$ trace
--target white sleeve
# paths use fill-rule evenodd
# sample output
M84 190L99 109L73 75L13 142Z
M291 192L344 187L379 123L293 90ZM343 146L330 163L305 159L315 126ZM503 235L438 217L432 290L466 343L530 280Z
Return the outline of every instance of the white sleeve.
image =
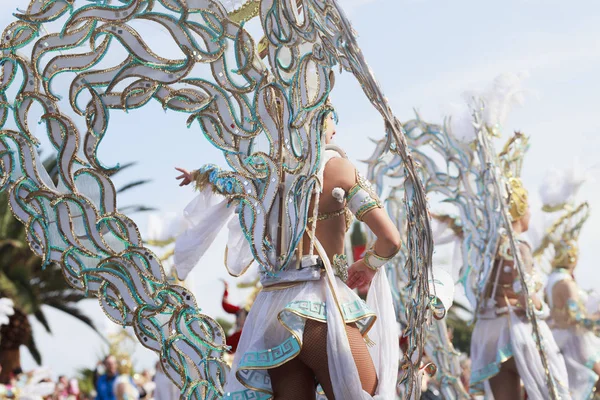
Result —
M213 193L212 188L207 187L185 208L184 214L188 227L176 240L175 247L174 260L178 278L182 280L186 278L190 271L194 268L213 242L218 234L227 223L234 213L235 207L228 205L228 200L220 195Z

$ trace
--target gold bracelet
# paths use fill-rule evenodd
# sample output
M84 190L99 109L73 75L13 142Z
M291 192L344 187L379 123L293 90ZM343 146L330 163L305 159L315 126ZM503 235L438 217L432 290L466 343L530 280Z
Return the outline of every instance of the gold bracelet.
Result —
M392 260L397 253L395 253L388 257L384 257L377 255L373 249L369 249L365 254L363 261L370 269L377 271L381 267L386 264L391 260Z

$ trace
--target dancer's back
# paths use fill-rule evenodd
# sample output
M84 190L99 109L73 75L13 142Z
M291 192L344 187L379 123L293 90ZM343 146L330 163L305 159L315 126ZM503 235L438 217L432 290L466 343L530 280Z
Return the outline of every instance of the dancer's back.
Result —
M323 190L319 199L318 212L319 216L316 228L316 236L325 250L330 260L337 254L344 254L345 235L350 226L353 214L347 210L345 200L340 202L340 199L333 196L334 189L342 189L346 195L355 185L358 179L356 169L348 159L340 157L331 159L325 166L323 180ZM362 219L376 236L381 248L381 254L392 254L396 252L400 243L400 237L398 231L383 208L375 208L366 213ZM303 253L307 255L310 247L310 237L306 232L303 242ZM312 218L307 227L307 232L312 229ZM314 210L314 196L309 210Z

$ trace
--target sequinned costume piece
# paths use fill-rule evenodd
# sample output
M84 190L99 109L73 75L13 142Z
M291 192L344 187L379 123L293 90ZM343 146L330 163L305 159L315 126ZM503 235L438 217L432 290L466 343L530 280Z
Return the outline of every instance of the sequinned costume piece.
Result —
M340 305L344 324L349 330L349 339L357 334L365 338L360 343L353 339L350 342L351 356L362 360L361 352L372 355L378 363L374 364L369 355L367 364L363 361L355 367L353 361L348 365L359 370L358 376L366 395L382 399L395 391L395 375L388 372L396 369L400 358L397 347L388 345L397 342L399 332L395 322L395 315L385 269L376 274L366 303L344 284L347 273L347 261L344 255L334 255L331 272L336 276L334 281L336 300L332 303L326 269L323 260L326 255L319 251L316 256L304 255L299 263L295 260L276 274L261 270L259 275L263 289L258 294L246 319L232 367L232 371L227 381L225 398L249 398L261 394L277 396L277 392L288 393L297 384L284 379L291 387L286 389L281 382L273 383L272 379L284 377L289 368L302 368L295 360L299 359L306 365L313 365L322 386L331 395L338 390L339 382L333 381L328 370L332 365L343 366L349 361L339 357L343 352L332 340L330 329L332 314L337 313L336 304ZM328 364L319 363L314 360L316 343L311 342L316 337L323 341L320 346L325 346ZM345 156L333 147L324 151L323 169L329 160ZM242 241L240 249L228 243L228 250L244 254L247 244ZM204 190L200 195L221 196L213 191ZM203 227L214 226L215 220L211 218L204 223ZM367 352L365 340L375 344ZM368 365L372 365L373 372L368 372ZM177 263L181 268L186 269L185 264ZM371 377L365 381L364 373ZM311 341L308 345L304 342L307 338ZM176 246L176 260L179 253ZM219 215L212 210L211 215ZM234 225L229 229L238 229Z
M332 87L331 72L336 65L353 74L385 122L386 134L395 144L395 152L406 162L406 205L413 223L408 247L414 268L430 269L432 252L431 233L426 214L426 199L415 167L405 145L401 128L364 58L348 19L336 0L269 0L241 2L206 0L133 0L116 2L94 1L25 0L0 38L0 190L6 191L13 215L25 225L31 250L46 263L58 263L72 288L97 298L103 311L115 324L132 327L141 344L158 354L163 372L182 390L183 399L214 399L223 397L229 371L223 356L227 349L224 332L216 320L202 313L192 292L171 282L162 269L161 260L146 247L135 222L117 209L117 191L110 177L119 167L101 160L106 136L112 134L111 116L158 102L166 111L186 114L188 126L198 131L223 154L226 171L206 166L196 177L200 186L211 183L186 210L194 240L202 239L202 246L188 247L177 259L179 278L183 278L195 258L209 247L219 230L197 230L205 220L220 221L229 228L229 245L225 252L226 267L240 276L254 260L272 278L294 261L295 251L306 230L310 200L316 187L324 150L318 132L331 108L326 102ZM58 183L49 179L36 148L40 142L35 136L33 110L42 112L40 131L57 154ZM254 18L261 19L261 38L253 38L243 25ZM339 398L350 398L362 392L356 383L340 389ZM337 304L336 326L343 326L341 305ZM163 43L169 43L171 58L161 56ZM325 262L329 283L337 281L330 266ZM152 30L164 32L168 40L159 40ZM392 385L380 375L380 386ZM307 76L317 83L308 89ZM68 81L56 84L59 75ZM334 384L343 380L332 376ZM351 300L350 311L357 311Z
M379 256L369 247L371 263L375 265L383 263L391 284L397 318L404 330L400 342L400 349L404 354L398 373L397 398L407 398L411 390L411 382L408 378L412 373L432 375L435 387L445 399L469 400L470 396L461 381L460 353L453 347L445 317L453 304L455 283L452 275L438 265L430 272L412 269L407 262L407 255L405 246L391 261ZM367 160L368 166L367 178L403 237L409 234L408 216L403 204L404 181L404 166L399 157L390 155L392 144L385 137L375 142L375 149ZM446 194L453 183L448 175L445 163L438 169L436 161L445 161L450 145L439 134L440 126L426 123L418 117L404 123L408 146L413 150L412 155L419 164L425 167L420 170L425 190L429 196ZM357 235L352 235L352 243L361 244L354 259L367 257L366 245L375 239L372 234L364 239L359 236L361 230L357 230ZM411 327L420 314L420 307L431 310L432 322L415 329ZM436 246L444 245L447 240L439 228L433 228L433 235ZM417 287L424 284L430 287L430 299L414 295ZM442 157L430 157L432 151ZM453 241L454 235L446 235ZM425 283L420 278L426 278Z
M511 360L530 398L535 399L556 399L569 398L567 374L563 359L546 323L542 320L547 307L536 310L529 296L540 289L531 264L527 259L532 250L514 233L513 225L525 229L520 220L527 220L527 193L519 179L523 154L528 144L528 138L517 132L501 153L495 153L493 139L499 136L503 121L498 116L505 115L506 108L520 88L511 86L517 79L498 78L491 91L473 96L463 115L454 115L446 120L444 126L425 125L425 130L418 130L415 140L421 143L431 140L433 149L441 154L447 163L440 168L430 158L423 158L423 164L439 173L439 178L432 181L433 187L444 193L444 201L456 207L458 225L447 218L444 223L457 238L455 262L466 296L475 311L475 327L471 340L471 392L490 394L491 388L485 381L499 382L493 379L500 373L504 362ZM520 386L514 385L513 391L518 391ZM498 113L498 107L505 111Z

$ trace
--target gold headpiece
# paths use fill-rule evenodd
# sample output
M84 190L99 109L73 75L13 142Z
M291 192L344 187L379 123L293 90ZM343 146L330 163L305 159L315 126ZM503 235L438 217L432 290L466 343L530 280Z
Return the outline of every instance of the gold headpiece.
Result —
M581 204L576 209L569 209L566 207L567 212L554 223L547 232L539 248L535 250L534 255L537 257L543 255L551 248L555 251L550 265L554 268L567 267L577 263L579 251L577 242L583 225L590 215L589 204L586 202Z
M509 210L511 217L512 222L517 221L523 217L526 213L528 209L529 205L528 200L528 192L524 187L520 178L511 178L508 180L509 188Z
M528 199L528 192L525 188L520 178L522 169L523 158L529 146L529 138L520 132L515 132L514 136L507 142L499 156L503 172L507 180L509 210L512 221L516 221L522 218L527 212L529 206Z
M555 252L555 256L552 262L552 267L563 267L575 264L577 263L579 254L579 250L577 245L577 241L572 239L565 241L562 240L554 244Z
M117 357L118 365L118 374L121 375L131 375L133 368L132 362L129 356L122 356L118 358Z
M239 8L228 13L228 18L232 21L239 24L247 22L259 15L260 11L260 1L254 0L250 0L245 3Z

